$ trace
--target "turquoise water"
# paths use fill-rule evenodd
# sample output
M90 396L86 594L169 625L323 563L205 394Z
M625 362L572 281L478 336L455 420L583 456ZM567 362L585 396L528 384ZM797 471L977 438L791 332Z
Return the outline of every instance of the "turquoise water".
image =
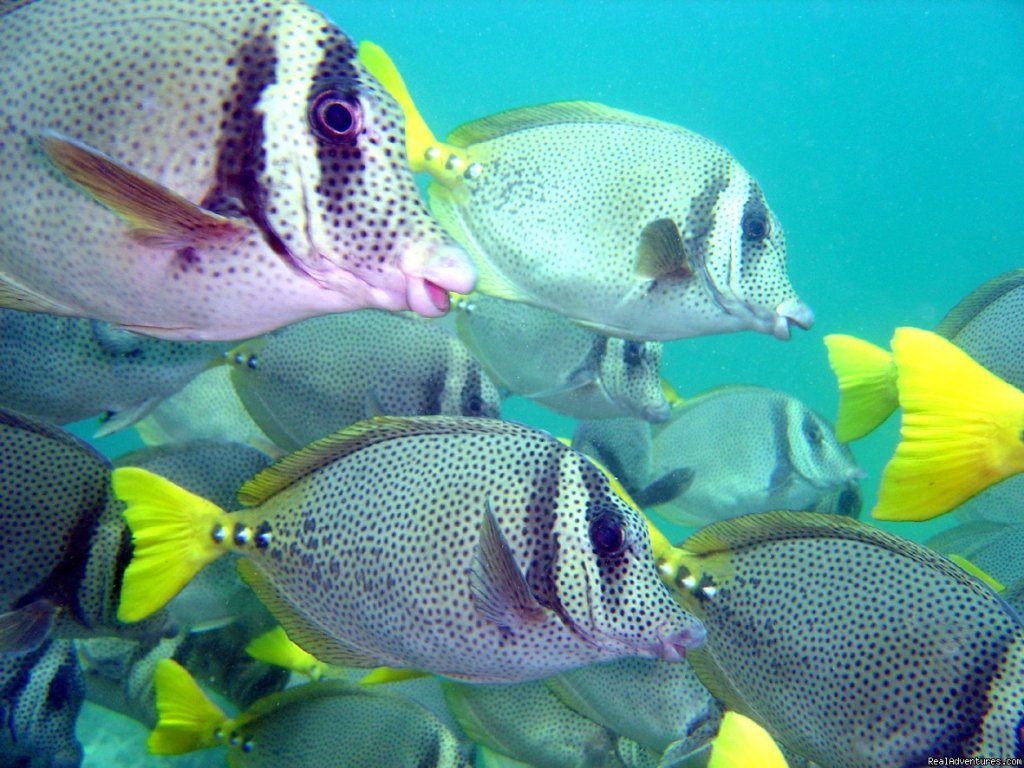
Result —
M744 383L775 387L799 398L830 419L835 415L836 393L821 337L829 332L851 333L884 345L897 325L933 327L961 297L985 280L1024 263L1020 234L1024 195L1024 3L1014 2L634 2L385 3L317 2L353 39L373 39L392 55L427 122L439 136L465 121L513 107L567 99L589 99L685 126L720 142L756 177L787 232L791 283L816 312L816 326L785 343L752 332L667 343L662 371L684 397L719 384ZM881 469L896 444L898 423L896 417L852 448L864 470L865 511L873 504ZM571 434L574 422L521 400L509 400L502 415L560 434ZM919 541L948 522L882 525ZM111 456L140 444L132 434L96 441ZM76 425L77 434L91 435L92 423ZM85 764L109 765L94 753Z

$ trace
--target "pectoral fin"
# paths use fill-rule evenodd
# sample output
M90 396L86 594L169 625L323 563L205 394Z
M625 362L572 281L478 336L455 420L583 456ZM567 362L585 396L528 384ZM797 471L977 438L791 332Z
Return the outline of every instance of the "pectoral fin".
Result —
M85 144L47 130L38 139L39 145L53 163L64 175L130 224L130 236L141 244L157 247L172 248L235 239L251 229L244 222L218 215L199 206L160 184L132 170L122 163Z
M504 629L512 629L524 623L545 621L547 613L531 592L524 576L515 561L510 548L488 503L480 530L478 549L470 574L470 589L475 606L482 616Z
M695 272L678 227L672 219L662 218L648 223L642 231L637 251L636 271L642 278L657 279L672 275L681 278L688 278L693 276Z
M39 599L16 610L0 614L0 654L27 652L40 646L49 636L58 609L49 600Z

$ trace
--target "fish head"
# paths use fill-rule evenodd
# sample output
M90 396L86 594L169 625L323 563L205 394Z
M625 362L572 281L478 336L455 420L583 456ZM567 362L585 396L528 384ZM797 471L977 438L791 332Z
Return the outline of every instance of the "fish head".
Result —
M447 358L439 413L446 415L492 418L500 418L500 396L494 383L462 343L452 337L450 341L450 352Z
M684 236L687 248L695 253L697 263L703 263L706 279L705 288L718 306L734 319L738 327L760 331L784 340L789 338L792 325L808 330L815 320L812 309L799 299L791 284L787 273L785 236L781 223L768 206L757 182L730 157L731 173L711 177L714 182L704 189L713 192L714 199L690 207Z
M662 389L660 368L662 349L661 343L613 338L608 338L600 364L600 377L607 395L630 415L652 422L664 422L669 418L671 408Z
M558 516L554 540L554 563L551 573L556 598L555 611L570 628L587 641L605 651L609 657L635 655L674 661L684 658L686 650L700 646L706 637L703 625L674 601L657 574L646 520L638 510L615 492L604 473L576 452L567 450L568 457L562 464L563 473L577 474L583 492L566 500L565 513Z
M342 294L349 306L369 306L392 310L410 309L426 317L444 314L449 307L448 291L468 293L475 284L476 271L467 254L430 217L416 187L406 156L403 113L397 102L357 60L355 46L344 33L313 10L299 3L285 5L273 49L274 68L257 99L248 142L250 159L241 196L248 212L273 250L323 288Z
M823 492L835 490L856 488L858 480L864 476L864 472L857 466L849 449L838 441L831 426L826 421L797 400L789 399L786 405L787 433L790 466L806 483Z

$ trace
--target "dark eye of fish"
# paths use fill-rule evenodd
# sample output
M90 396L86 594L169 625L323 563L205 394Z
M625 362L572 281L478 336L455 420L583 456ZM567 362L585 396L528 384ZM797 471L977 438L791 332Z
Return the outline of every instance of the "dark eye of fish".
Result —
M616 557L624 552L625 538L623 530L618 520L610 514L599 514L591 523L589 527L589 534L594 551L599 557L608 558Z
M753 240L760 240L767 236L769 231L769 225L766 214L762 211L758 210L753 210L744 215L741 225L744 236Z
M473 415L477 415L481 413L483 406L483 402L481 396L473 395L468 398L466 405L467 412Z
M823 435L819 427L815 424L811 423L807 423L804 427L804 433L806 438L810 444L815 445L820 444L823 439Z
M642 343L634 341L627 341L624 346L623 354L625 363L629 366L637 366L641 363L642 357Z
M310 111L310 123L317 136L330 143L352 143L362 130L362 109L358 101L335 90L327 90L315 98Z

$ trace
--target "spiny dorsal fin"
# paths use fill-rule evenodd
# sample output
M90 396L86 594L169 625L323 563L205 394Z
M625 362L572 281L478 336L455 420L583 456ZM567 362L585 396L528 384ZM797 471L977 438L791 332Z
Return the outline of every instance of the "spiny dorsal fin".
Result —
M991 279L975 289L951 309L935 329L936 333L948 339L952 339L970 322L991 304L1012 291L1024 286L1024 269L1015 269Z
M520 131L546 126L568 123L617 123L628 122L634 125L647 125L661 129L683 130L675 126L594 102L580 101L565 101L514 109L479 119L458 127L449 134L447 141L456 146L468 148L475 144Z

